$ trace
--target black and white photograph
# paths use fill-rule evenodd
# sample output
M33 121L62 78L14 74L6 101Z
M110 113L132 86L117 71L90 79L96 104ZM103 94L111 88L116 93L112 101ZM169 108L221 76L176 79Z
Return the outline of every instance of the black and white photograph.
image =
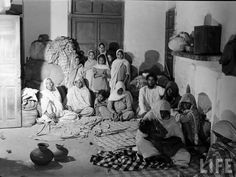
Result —
M0 0L0 165L0 177L236 177L236 1L187 1L131 0Z

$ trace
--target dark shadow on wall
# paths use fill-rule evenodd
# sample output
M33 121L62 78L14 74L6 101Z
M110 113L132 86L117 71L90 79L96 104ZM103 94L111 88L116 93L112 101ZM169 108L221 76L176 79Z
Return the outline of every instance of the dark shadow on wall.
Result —
M233 111L229 110L224 110L221 115L221 119L219 120L226 120L230 122L236 127L236 115Z
M116 42L111 42L110 44L109 42L108 50L112 51L112 53L113 51L115 55L116 51L120 48L120 45Z
M198 101L197 103L198 109L202 114L206 114L207 113L211 110L212 110L212 102L207 94L203 92L202 92L198 94Z
M158 51L154 50L149 50L145 52L145 61L140 65L139 70L139 75L143 73L152 73L156 75L162 75L163 73L163 68L164 68L162 64L159 63L160 55Z
M125 57L124 55L125 59L127 59L130 64L131 80L130 78L131 81L136 77L138 76L138 71L137 67L136 67L133 65L132 65L134 57L134 55L130 52L125 52Z

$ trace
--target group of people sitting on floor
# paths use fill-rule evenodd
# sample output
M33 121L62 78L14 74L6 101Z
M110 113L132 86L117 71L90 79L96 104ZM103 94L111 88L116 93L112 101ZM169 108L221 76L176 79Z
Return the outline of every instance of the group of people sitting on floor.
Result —
M119 121L124 121L139 117L139 128L136 135L136 144L138 153L147 159L153 158L160 155L172 160L177 165L188 166L191 158L191 153L197 152L198 146L204 144L208 150L210 144L209 140L206 145L202 142L210 137L200 135L202 117L198 110L194 96L188 92L181 97L176 82L170 81L164 85L158 84L157 76L150 74L146 76L147 84L139 90L138 105L138 109L134 111L133 104L133 97L128 88L130 77L130 73L129 62L125 59L123 50L119 49L116 53L117 58L113 61L108 59L107 55L102 53L97 58L97 62L95 59L95 52L89 51L87 60L84 65L77 63L77 69L72 72L71 86L68 90L66 97L63 102L60 94L52 79L47 77L44 81L45 88L41 93L42 116L39 120L44 122L69 120L73 120L79 117L96 115L108 120ZM213 127L213 131L217 138L216 144L212 145L208 154L208 160L217 150L219 157L226 155L235 158L236 154L234 143L236 140L236 128L228 121L219 121ZM228 151L223 154L222 149ZM93 93L96 97L93 102Z

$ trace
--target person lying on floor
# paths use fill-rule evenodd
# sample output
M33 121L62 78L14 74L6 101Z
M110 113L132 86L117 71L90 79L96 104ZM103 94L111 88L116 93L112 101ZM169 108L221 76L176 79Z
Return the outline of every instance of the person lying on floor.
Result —
M185 148L183 132L182 131L179 124L175 121L174 117L170 115L170 110L171 108L168 102L164 100L160 100L153 109L146 114L144 118L140 120L139 128L136 135L136 144L138 151L138 153L142 155L145 159L152 158L159 155L163 155L172 160L175 165L183 166L187 167L190 161L190 154Z
M143 117L149 110L153 109L156 102L162 98L160 97L164 95L164 93L165 89L161 87L156 85L157 79L156 75L150 74L146 77L147 82L147 86L142 87L139 92L139 109L140 109L138 113L139 117Z
M123 121L132 119L134 117L134 113L132 109L132 104L133 100L132 96L130 92L126 90L124 83L120 81L118 81L115 86L115 88L111 93L108 99L108 106L107 104L108 109L110 112L110 117L112 117L112 120L117 121Z
M61 96L58 90L55 86L54 83L51 78L45 78L43 82L44 89L41 91L40 102L42 110L42 116L43 117L39 118L38 122L46 123L51 122L57 122L61 120L73 120L77 118L77 115L71 111L65 110L64 109Z
M209 150L205 161L201 169L201 174L196 175L193 177L235 177L236 173L236 127L230 122L226 120L220 120L213 125L212 131L215 135L217 139L215 143L211 145L210 149Z
M65 100L68 110L72 111L76 113L80 116L90 116L94 114L94 110L91 106L91 96L90 92L86 86L84 82L84 80L82 77L75 80L74 84L75 85L68 89L68 91L66 101Z
M96 97L94 105L95 112L96 116L100 116L104 119L110 119L111 114L107 107L108 102L107 98L107 94L109 94L104 90L99 90Z
M178 107L178 111L175 115L175 117L176 121L181 123L182 128L184 135L186 143L186 146L192 148L193 152L196 150L196 146L199 145L199 137L198 135L199 131L199 127L200 115L196 105L196 101L194 97L191 93L187 93L183 95L179 103Z
M174 109L178 108L179 100L180 102L181 97L179 93L179 89L177 84L175 82L171 81L169 81L166 86L165 88L165 92L163 98L164 99L170 103L172 109Z

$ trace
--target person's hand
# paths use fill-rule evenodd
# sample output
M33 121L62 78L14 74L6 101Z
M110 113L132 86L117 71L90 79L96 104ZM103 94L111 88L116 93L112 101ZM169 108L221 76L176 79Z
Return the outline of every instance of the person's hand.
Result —
M78 114L81 113L82 109L76 109L75 112L76 113Z

